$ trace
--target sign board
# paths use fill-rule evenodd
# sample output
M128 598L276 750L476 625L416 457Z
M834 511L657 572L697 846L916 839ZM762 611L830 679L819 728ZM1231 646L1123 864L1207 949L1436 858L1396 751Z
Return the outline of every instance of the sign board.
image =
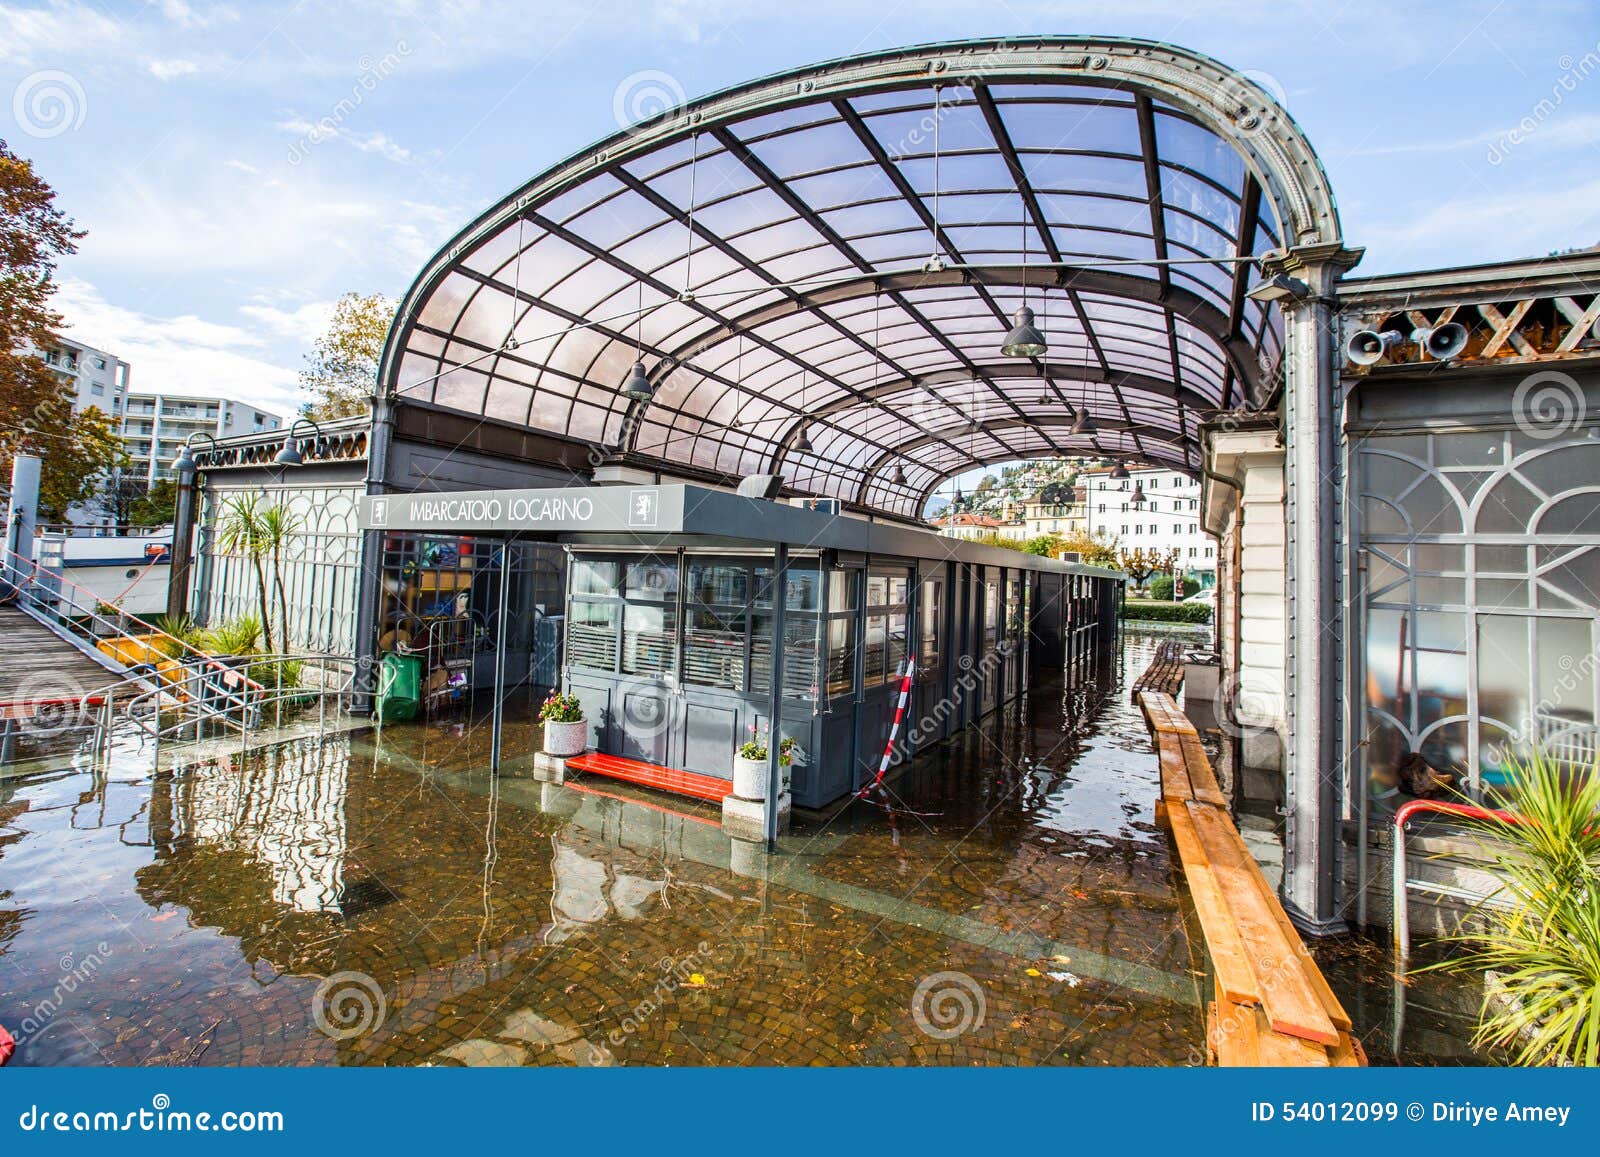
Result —
M433 531L448 533L587 532L599 533L636 531L673 532L681 527L683 503L682 487L587 487L550 489L477 491L371 496L361 498L360 519L362 529Z

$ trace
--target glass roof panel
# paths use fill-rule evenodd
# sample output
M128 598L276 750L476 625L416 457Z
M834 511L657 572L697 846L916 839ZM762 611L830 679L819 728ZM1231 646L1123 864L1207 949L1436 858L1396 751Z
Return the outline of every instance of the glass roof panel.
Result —
M1182 443L1237 374L1228 404L1262 396L1255 357L1230 362L1218 339L1228 328L1246 165L1227 143L1182 113L1155 101L1156 197L1170 257L1217 259L1155 268L1151 202L1132 94L1078 82L992 85L986 91L1005 130L998 142L973 88L946 82L937 119L939 156L935 181L933 87L896 81L894 88L846 97L868 139L863 139L821 90L797 106L683 130L623 162L602 163L567 189L525 205L530 220L502 222L462 250L417 306L394 372L397 389L471 414L611 447L624 436L623 415L635 412L627 451L722 477L778 467L792 486L911 516L937 478L972 464L1067 449L1183 461ZM1034 367L999 351L1011 314L1026 299L1050 348ZM1277 309L1248 301L1238 322L1269 368L1282 353ZM616 389L635 357L642 355L659 388L650 406L632 406ZM1262 196L1249 253L1277 244L1272 199ZM1091 438L1068 433L1071 406L1094 411L1102 432ZM1080 269L1064 291L1049 263L1051 248ZM815 451L783 451L803 418ZM965 268L921 272L935 250ZM946 246L931 236L935 185ZM886 481L895 461L907 471L907 487ZM1014 146L1022 185L1002 150ZM1026 298L1015 267L1029 263ZM517 348L501 349L514 324Z

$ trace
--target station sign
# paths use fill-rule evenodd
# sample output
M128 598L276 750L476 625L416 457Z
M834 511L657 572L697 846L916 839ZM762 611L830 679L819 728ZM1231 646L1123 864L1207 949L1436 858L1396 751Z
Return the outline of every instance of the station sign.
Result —
M682 487L620 487L598 486L551 489L507 490L377 495L361 497L360 520L361 529L434 531L445 533L579 532L673 531L681 528L683 503Z

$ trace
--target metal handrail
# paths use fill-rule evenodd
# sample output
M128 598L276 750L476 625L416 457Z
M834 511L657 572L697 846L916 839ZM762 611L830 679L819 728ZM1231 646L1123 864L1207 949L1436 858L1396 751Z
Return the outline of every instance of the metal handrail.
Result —
M1392 892L1393 913L1392 928L1395 953L1399 970L1403 971L1410 955L1409 915L1407 897L1411 882L1408 875L1405 836L1405 825L1413 815L1423 812L1431 812L1481 820L1493 820L1511 825L1525 822L1521 817L1512 812L1447 801L1414 799L1398 808L1394 817L1393 881Z
M42 613L48 614L64 626L78 626L56 607L48 606L50 602L63 603L77 614L114 631L121 637L132 637L125 624L132 623L144 634L154 636L176 647L186 655L214 668L223 668L217 657L173 635L135 614L102 599L62 575L42 568L38 562L7 549L0 572L5 584ZM100 606L108 606L117 612L117 620L112 620L99 612ZM88 596L94 601L87 605L68 591ZM90 632L79 630L79 634L96 643L99 639ZM48 576L50 583L41 582L41 576ZM41 597L40 591L46 592L49 597Z

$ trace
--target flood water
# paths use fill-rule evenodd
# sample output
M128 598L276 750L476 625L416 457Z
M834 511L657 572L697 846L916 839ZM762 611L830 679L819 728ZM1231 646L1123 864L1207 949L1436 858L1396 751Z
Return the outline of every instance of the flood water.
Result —
M0 780L0 1019L18 1039L17 1065L617 1065L1202 1064L1202 963L1185 932L1183 898L1153 814L1159 779L1144 727L1119 680L1147 664L1156 640L1129 637L1121 671L1097 688L1043 687L912 766L896 784L905 815L858 803L826 816L799 816L775 858L723 836L715 809L590 778L556 785L487 772L488 728L445 722L291 742L149 769L149 754L122 742L105 764L75 753L53 772ZM534 740L530 723L512 723L507 748L525 751Z

